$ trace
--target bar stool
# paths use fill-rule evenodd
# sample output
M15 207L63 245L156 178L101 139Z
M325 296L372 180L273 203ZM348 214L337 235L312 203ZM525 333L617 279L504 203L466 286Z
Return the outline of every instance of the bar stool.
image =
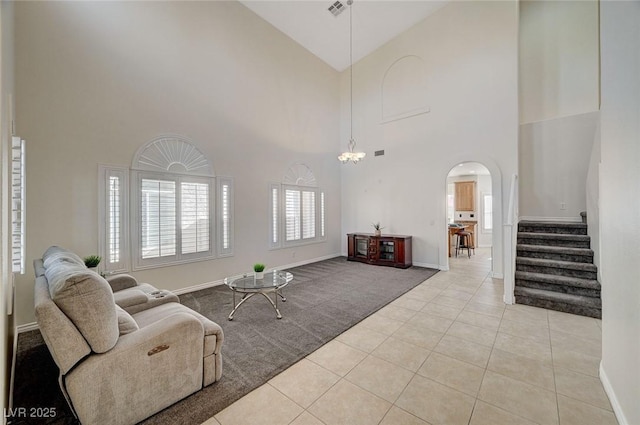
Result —
M471 250L474 250L474 255L475 253L474 247L471 242L471 237L473 233L469 231L464 230L456 233L457 238L456 245L456 258L458 255L458 251L464 252L462 250L467 249L469 259L471 255Z

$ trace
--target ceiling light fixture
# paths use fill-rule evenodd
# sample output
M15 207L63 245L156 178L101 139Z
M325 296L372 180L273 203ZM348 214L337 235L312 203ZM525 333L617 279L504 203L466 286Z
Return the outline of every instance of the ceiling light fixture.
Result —
M337 157L343 163L352 162L355 164L364 158L366 154L363 152L355 152L355 146L356 142L353 138L353 76L352 33L352 8L353 0L348 0L347 4L349 6L349 40L350 62L350 138L348 144L348 150Z

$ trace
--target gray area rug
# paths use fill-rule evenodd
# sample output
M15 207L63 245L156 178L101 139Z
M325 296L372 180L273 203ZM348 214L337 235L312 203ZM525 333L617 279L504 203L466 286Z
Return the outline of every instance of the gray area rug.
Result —
M226 407L379 309L435 274L438 270L416 267L405 269L373 266L346 261L344 256L290 269L295 278L283 291L288 301L278 304L283 317L279 321L272 306L263 297L255 297L243 304L234 316L233 322L226 319L232 308L232 293L224 286L209 288L180 296L181 302L221 325L225 334L223 349L223 375L220 381L184 399L144 421L144 425L167 424L200 424ZM14 395L14 407L56 407L57 417L47 422L26 419L12 420L10 424L27 423L76 424L57 385L57 371L38 330L20 334L18 341Z

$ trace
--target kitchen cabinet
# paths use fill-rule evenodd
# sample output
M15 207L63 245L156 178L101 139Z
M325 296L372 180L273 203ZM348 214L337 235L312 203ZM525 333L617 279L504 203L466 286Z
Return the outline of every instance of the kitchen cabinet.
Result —
M455 211L475 211L476 202L475 204L476 182L474 181L464 181L460 182L455 182Z

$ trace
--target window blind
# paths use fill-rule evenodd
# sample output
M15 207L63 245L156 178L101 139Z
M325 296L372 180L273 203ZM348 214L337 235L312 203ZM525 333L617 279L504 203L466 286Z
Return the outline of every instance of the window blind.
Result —
M176 255L176 185L175 181L149 179L143 178L141 182L141 200L140 204L141 230L141 257L145 259Z
M209 192L209 185L204 183L181 182L181 197L180 201L181 207L182 254L189 254L209 251L210 247L210 235Z
M324 192L320 192L320 229L321 237L325 238L325 199Z
M128 192L128 169L122 167L99 165L99 209L100 213L99 238L99 254L103 259L100 270L107 272L123 272L128 271L129 254L128 247L128 219L129 215L127 198Z
M316 216L315 191L302 191L302 238L307 239L314 238L316 234Z
M301 237L301 230L300 226L301 220L301 192L298 190L285 189L285 240L288 241L299 240Z
M108 176L109 181L108 196L108 252L107 263L118 263L121 261L120 256L120 247L121 241L120 237L121 231L121 222L120 218L122 213L121 206L121 191L122 183L120 177L111 175L113 176Z
M220 177L218 180L218 229L218 252L220 256L229 256L233 255L233 239L234 241L233 220L234 213L233 206L234 202L233 179L228 177Z
M279 228L278 224L279 216L278 212L279 210L278 204L279 197L278 195L279 191L277 187L272 187L271 192L271 214L272 212L271 223L272 228L271 237L271 241L272 245L278 245L279 239Z
M11 254L12 268L12 272L17 273L24 274L25 270L25 192L25 150L24 141L17 137L12 137L11 160L11 194L12 246Z

